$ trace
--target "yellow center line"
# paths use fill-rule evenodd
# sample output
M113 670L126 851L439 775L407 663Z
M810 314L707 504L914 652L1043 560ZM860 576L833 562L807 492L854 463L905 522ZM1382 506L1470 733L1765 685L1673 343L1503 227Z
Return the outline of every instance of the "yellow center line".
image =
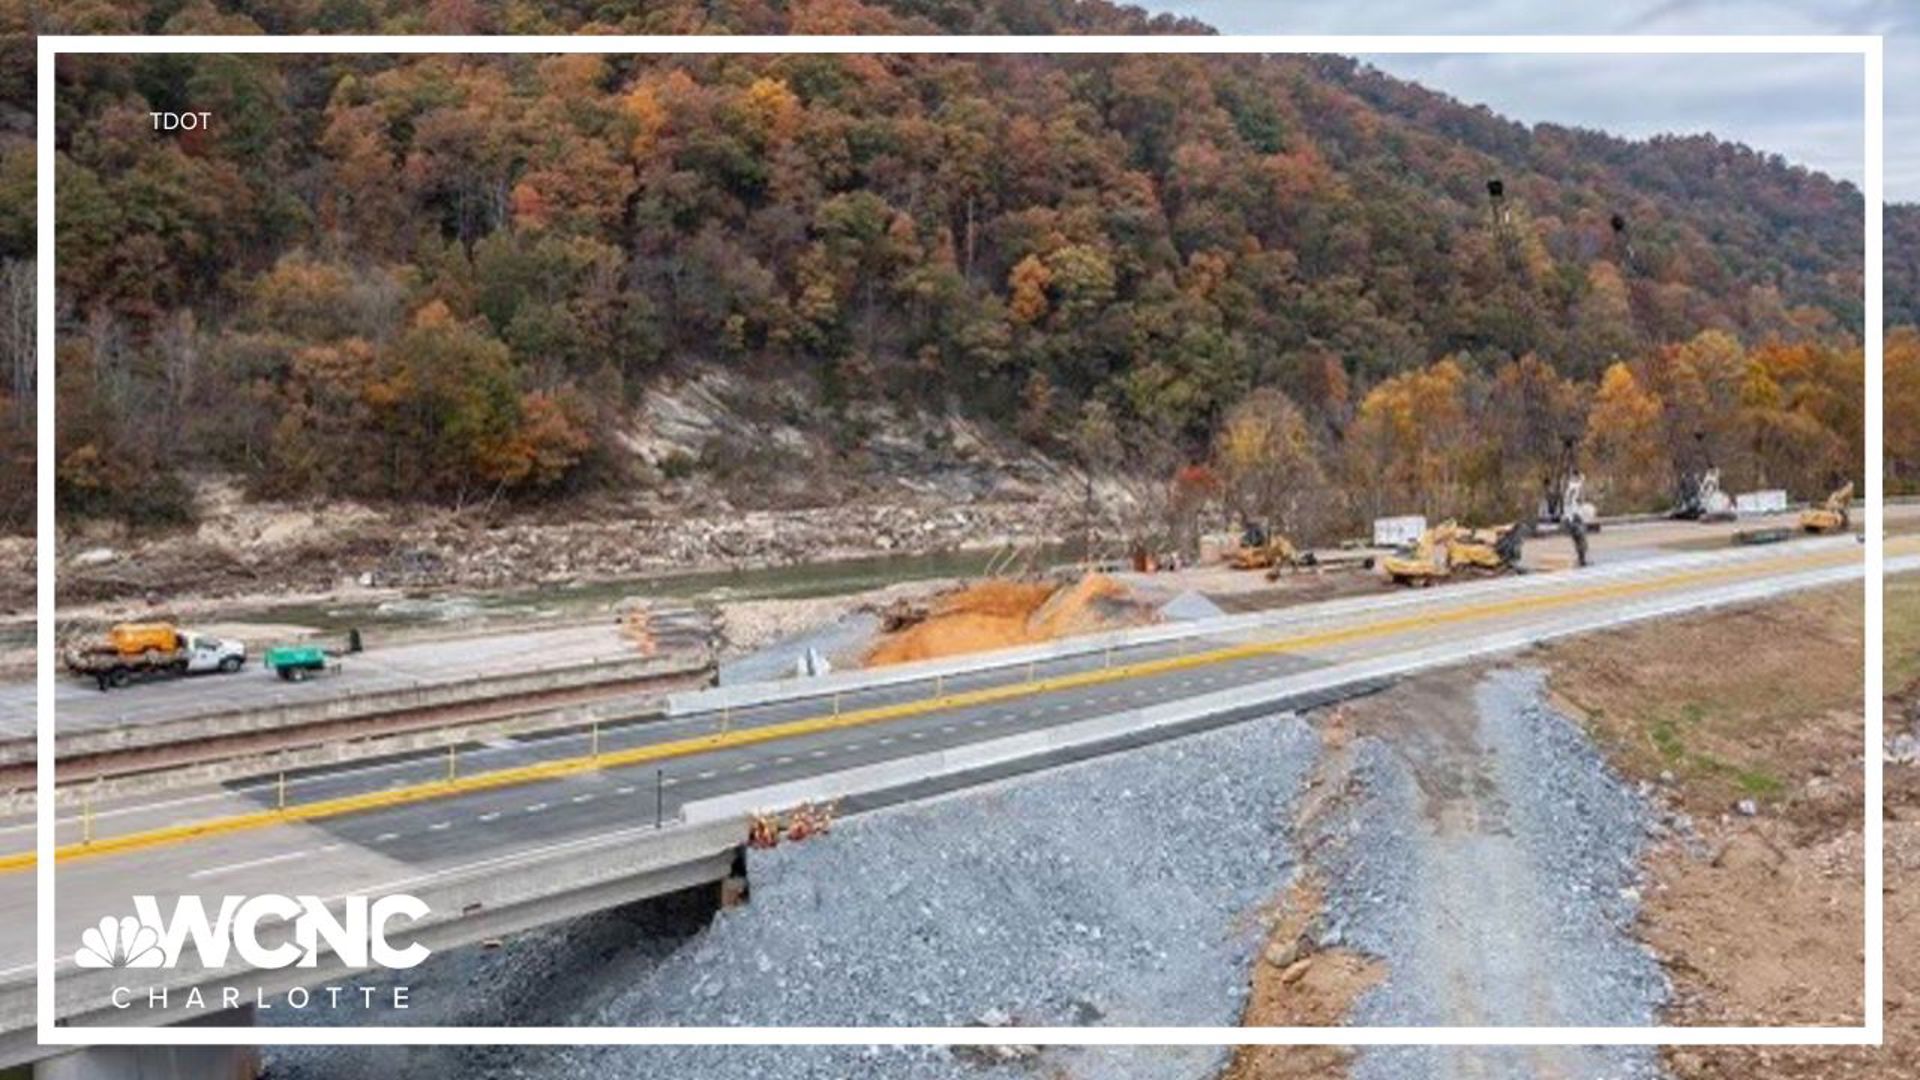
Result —
M667 741L623 750L524 765L447 780L335 798L62 845L55 850L56 861L120 853L288 823L315 820L764 743L942 711L1156 675L1244 659L1396 634L1404 631L1550 609L1751 574L1757 569L1817 568L1861 560L1859 551L1842 551L1693 571L1416 614L1284 638L950 694L907 702ZM0 856L0 874L35 866L35 851Z

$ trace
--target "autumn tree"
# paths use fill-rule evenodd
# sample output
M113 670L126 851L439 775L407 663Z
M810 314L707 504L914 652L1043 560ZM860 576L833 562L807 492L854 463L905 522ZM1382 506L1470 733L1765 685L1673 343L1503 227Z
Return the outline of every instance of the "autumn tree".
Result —
M1229 410L1214 446L1215 469L1231 513L1242 524L1259 524L1271 535L1284 534L1302 542L1329 524L1332 514L1315 438L1302 412L1283 393L1262 387Z
M1663 439L1664 428L1663 405L1658 396L1642 385L1627 362L1614 362L1604 372L1587 417L1581 453L1589 468L1594 494L1606 499L1610 512L1654 509L1671 489L1671 464Z
M1920 490L1920 331L1910 326L1896 328L1886 335L1884 351L1884 413L1885 473L1889 492L1911 493Z
M1363 398L1347 441L1348 482L1368 518L1393 513L1422 513L1434 518L1458 515L1472 500L1467 481L1479 446L1468 416L1467 371L1455 360L1448 357L1422 369L1395 376L1377 385Z
M1485 428L1493 437L1495 448L1490 475L1492 510L1507 511L1499 516L1522 516L1531 512L1542 497L1550 495L1582 434L1583 404L1579 388L1534 353L1502 365L1494 375L1487 403Z
M1639 500L1655 469L1622 459L1577 413L1627 363L1634 390L1658 403L1657 445L1669 471L1721 463L1730 483L1818 484L1861 456L1858 191L1710 138L1630 143L1591 132L1520 127L1333 57L754 56L75 57L61 69L59 332L92 373L61 388L99 460L65 471L89 512L116 513L109 457L139 446L148 417L169 421L177 459L240 475L252 491L457 500L533 498L615 474L632 410L657 380L718 373L749 391L746 412L831 428L832 475L857 475L877 412L950 412L1060 451L1077 410L1099 401L1142 479L1141 505L1165 503L1174 471L1217 454L1240 405L1270 387L1294 404L1351 511L1486 516L1523 510L1573 436ZM359 31L670 32L938 26L975 31L980 13L923 4L912 15L856 2L585 9L448 0L416 10L373 0L328 6L315 24ZM0 132L0 258L22 258L32 233L32 147ZM1143 28L1144 17L1097 3L995 9L1001 30ZM287 29L288 12L193 3L148 14L169 25L235 32ZM219 130L157 139L146 114L186 94L219 103ZM98 4L49 8L43 30L138 30L127 13ZM1490 208L1485 182L1505 177L1505 201ZM438 364L477 383L459 392Z

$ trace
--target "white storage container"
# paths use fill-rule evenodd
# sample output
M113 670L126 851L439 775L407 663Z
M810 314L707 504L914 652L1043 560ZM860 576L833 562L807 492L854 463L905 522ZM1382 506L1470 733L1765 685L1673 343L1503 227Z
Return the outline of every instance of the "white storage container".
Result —
M1377 547L1397 547L1412 544L1426 531L1427 521L1423 515L1407 515L1403 516L1376 518L1373 524L1373 544Z
M1735 502L1735 510L1738 515L1744 516L1785 513L1788 507L1787 493L1780 489L1765 490L1737 494Z

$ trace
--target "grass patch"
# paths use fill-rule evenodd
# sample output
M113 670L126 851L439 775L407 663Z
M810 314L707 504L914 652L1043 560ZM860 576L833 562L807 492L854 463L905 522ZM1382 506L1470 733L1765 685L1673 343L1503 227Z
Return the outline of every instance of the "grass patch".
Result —
M1743 798L1772 802L1792 799L1811 777L1831 775L1837 764L1858 754L1863 590L1844 586L1806 592L1764 604L1722 609L1624 628L1547 646L1554 690L1573 707L1625 776L1669 780L1691 813L1719 813ZM1906 575L1888 583L1886 611L1889 687L1920 682L1920 575Z
M1772 798L1783 792L1785 787L1784 781L1772 774L1763 770L1744 770L1737 773L1735 780L1740 790L1749 795L1760 798Z
M1654 720L1649 726L1649 737L1663 761L1670 765L1678 763L1685 753L1685 746L1675 721L1665 718Z
M1645 724L1648 738L1665 767L1691 777L1713 777L1730 780L1741 793L1758 798L1774 797L1785 791L1785 782L1771 771L1762 767L1741 765L1709 752L1688 747L1686 731L1710 729L1708 709L1696 701L1681 704L1677 716L1661 715L1652 718Z

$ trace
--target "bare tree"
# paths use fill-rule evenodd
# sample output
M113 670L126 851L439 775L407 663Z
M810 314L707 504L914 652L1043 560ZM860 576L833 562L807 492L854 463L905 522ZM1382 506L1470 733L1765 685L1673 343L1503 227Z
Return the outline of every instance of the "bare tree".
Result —
M192 310L180 310L163 326L155 342L161 362L161 373L164 385L162 405L166 428L177 429L177 422L183 410L190 406L201 361L200 339Z
M35 374L36 369L34 316L36 272L34 261L26 260L6 260L0 263L0 358L4 363L7 381L6 389L20 418L30 417L34 406Z

